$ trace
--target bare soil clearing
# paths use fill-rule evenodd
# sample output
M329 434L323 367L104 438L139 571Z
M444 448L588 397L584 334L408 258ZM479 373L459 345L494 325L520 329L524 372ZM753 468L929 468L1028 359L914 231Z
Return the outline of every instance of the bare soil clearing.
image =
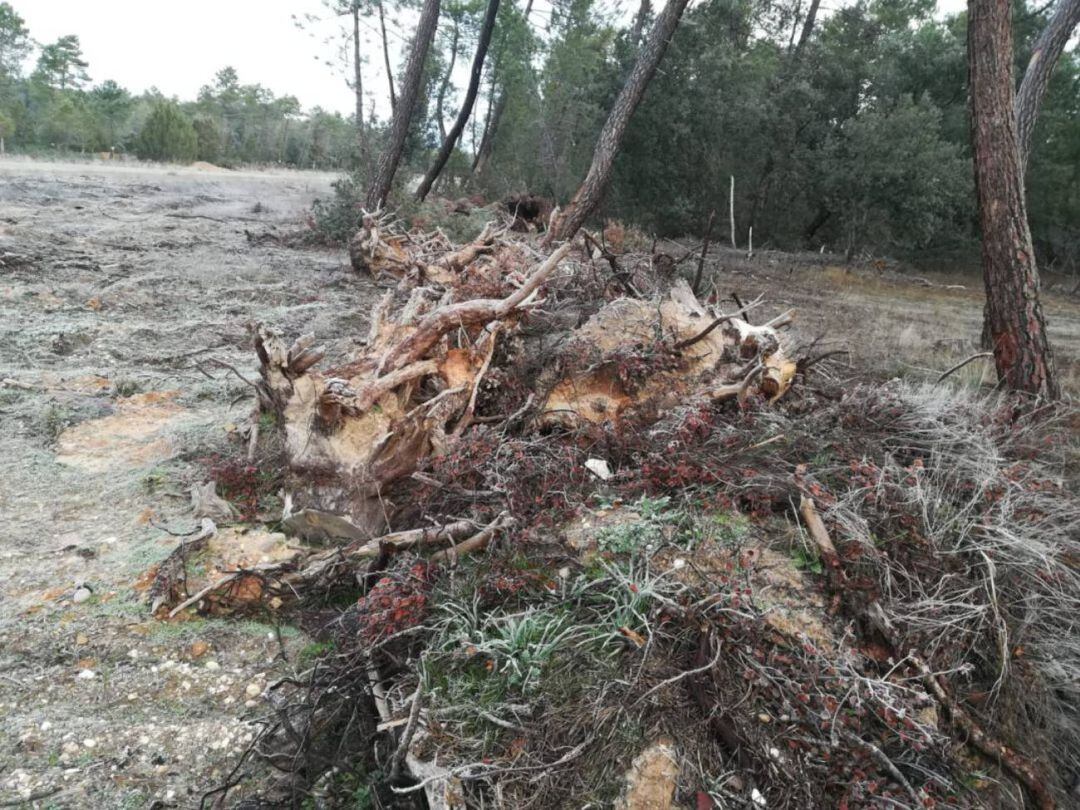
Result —
M290 668L306 641L296 630L253 622L192 621L166 625L150 619L138 578L177 542L155 525L186 532L194 527L187 489L202 474L198 460L226 447L229 425L248 411L250 389L229 372L208 364L203 375L195 365L212 356L243 369L253 366L245 321L263 318L289 331L315 329L332 355L348 348L335 336L361 334L375 286L350 275L343 253L250 244L244 230L256 235L299 227L303 210L328 189L332 176L312 173L204 172L190 168L153 168L0 162L0 379L0 452L2 463L0 574L0 801L56 791L34 807L147 807L154 798L182 808L197 805L201 793L225 777L246 735L245 706L271 678ZM74 601L81 583L92 591L86 601Z

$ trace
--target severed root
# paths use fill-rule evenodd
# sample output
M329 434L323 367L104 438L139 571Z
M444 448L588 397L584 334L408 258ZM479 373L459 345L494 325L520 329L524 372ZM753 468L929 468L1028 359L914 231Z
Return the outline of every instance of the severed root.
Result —
M493 252L496 246L498 237L502 235L504 229L499 228L494 222L488 222L479 236L470 243L454 251L445 254L425 267L425 275L428 280L445 285L453 285L462 271L483 255Z
M389 235L385 233L386 217L379 212L373 214L364 212L361 227L349 242L350 261L355 271L369 274L377 278L385 273L400 278L406 276L414 265L412 258L405 248L407 237L400 235Z
M462 327L485 323L505 318L528 301L540 285L546 281L573 247L568 244L555 251L533 272L519 289L504 299L481 299L466 301L439 308L423 318L413 333L391 349L380 365L383 370L393 371L421 359L449 332Z
M502 512L496 519L482 530L466 540L448 549L435 553L431 558L432 562L448 561L455 564L461 555L484 549L497 532L512 525L514 521L507 512Z
M363 570L363 563L408 549L450 546L431 555L431 561L455 563L460 556L484 549L497 533L514 525L507 512L503 512L488 524L481 526L471 520L461 520L443 525L391 533L365 541L355 541L339 548L317 551L310 548L290 546L290 556L277 561L261 562L249 566L223 562L223 551L210 545L208 556L214 559L202 559L203 567L218 572L212 580L201 579L194 594L186 595L189 584L186 562L191 555L208 550L207 542L215 533L212 522L198 536L186 540L160 565L151 593L154 612L169 606L167 617L171 618L211 597L213 609L230 611L251 606L272 596L275 608L298 598L315 587L325 588L338 582L351 583Z
M392 533L361 543L353 543L343 547L309 557L300 569L284 576L284 581L291 587L322 580L328 575L343 566L348 567L354 562L375 558L385 549L395 552L421 546L439 545L466 537L476 531L476 524L466 519L445 525Z
M204 518L199 533L192 537L183 539L180 543L159 565L149 592L151 613L156 613L158 609L175 599L185 590L187 581L186 561L189 556L197 553L206 547L208 541L218 530L212 519Z

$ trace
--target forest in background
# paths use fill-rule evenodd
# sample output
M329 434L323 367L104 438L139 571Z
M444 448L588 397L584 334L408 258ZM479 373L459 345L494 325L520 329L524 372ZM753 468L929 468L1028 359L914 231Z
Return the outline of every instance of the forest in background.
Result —
M725 210L734 177L735 242L745 244L752 226L755 245L912 255L975 254L976 223L967 113L966 13L940 18L934 0L864 0L812 17L804 0L709 0L689 8L623 142L600 214L667 235L702 232L711 209ZM153 159L348 169L354 176L341 193L365 186L390 124L376 116L370 97L388 93L382 86L358 94L362 125L358 147L356 117L302 108L298 99L242 82L231 67L220 71L192 102L166 98L153 90L136 96L110 80L94 84L74 34L37 48L16 10L6 3L0 5L0 133L11 151L122 152ZM617 16L596 0L557 0L542 10L522 0L501 4L474 111L435 189L446 196L478 193L490 199L527 191L563 202L574 192L591 159L596 139L657 10L644 0L632 15ZM1026 180L1030 225L1041 268L1076 273L1080 256L1080 60L1075 48L1061 56L1038 118ZM405 149L399 183L426 171L464 94L461 66L472 58L487 4L474 0L444 4ZM345 70L355 89L372 63L386 63L401 83L385 33L413 13L407 4L378 0L328 0L329 11L350 16L383 33L383 44ZM1017 82L1051 10L1048 4L1016 2L1013 17Z

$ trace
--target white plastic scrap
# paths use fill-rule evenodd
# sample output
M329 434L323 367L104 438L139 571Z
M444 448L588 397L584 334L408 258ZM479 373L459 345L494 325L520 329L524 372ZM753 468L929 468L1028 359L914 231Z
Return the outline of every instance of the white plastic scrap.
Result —
M613 475L608 464L605 460L594 458L590 458L585 461L584 466L601 480L606 481L612 478Z

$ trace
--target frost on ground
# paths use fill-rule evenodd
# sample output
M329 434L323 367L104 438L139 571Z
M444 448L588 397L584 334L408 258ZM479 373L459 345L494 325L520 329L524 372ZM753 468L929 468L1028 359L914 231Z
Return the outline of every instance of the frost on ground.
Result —
M0 719L0 802L31 798L40 807L146 807L155 799L180 807L196 806L201 793L224 779L252 732L248 721L266 684L296 663L307 642L298 631L255 621L194 620L166 625L150 618L140 577L177 542L159 526L186 533L194 527L188 489L203 472L203 460L227 447L231 425L249 410L248 387L211 357L251 373L252 362L245 322L259 317L296 331L316 329L332 354L346 348L351 335L362 334L373 286L349 276L341 252L280 247L266 237L300 227L303 209L328 189L332 176L307 173L205 173L184 169L121 168L0 162L0 441L4 484L0 489Z

